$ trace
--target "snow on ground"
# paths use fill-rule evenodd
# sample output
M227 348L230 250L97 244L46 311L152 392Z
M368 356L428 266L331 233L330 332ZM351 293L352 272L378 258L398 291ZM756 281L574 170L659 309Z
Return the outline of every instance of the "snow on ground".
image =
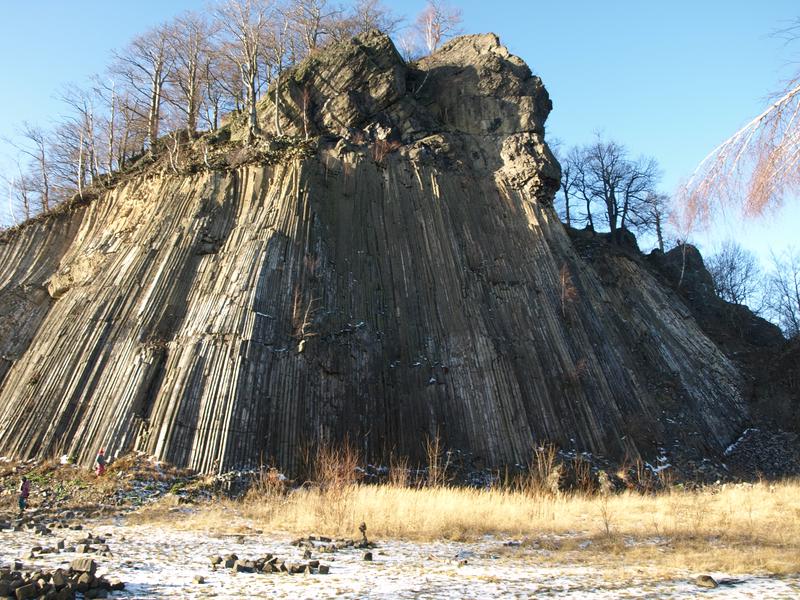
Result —
M303 549L291 545L289 536L266 535L217 535L205 532L175 530L168 527L126 525L122 518L112 522L89 522L83 531L55 531L53 536L44 537L31 532L0 531L0 566L26 555L33 545L53 545L62 536L68 544L91 533L106 537L114 557L97 557L99 573L123 579L127 590L113 594L112 598L246 598L261 597L295 599L340 598L399 599L426 598L587 598L591 599L632 598L670 599L691 597L712 598L800 598L800 576L784 579L750 576L734 578L721 573L710 573L723 584L717 589L701 589L692 582L694 574L687 572L685 578L667 582L648 580L646 567L629 566L624 577L594 567L545 564L548 552L521 545L504 545L505 540L488 538L476 543L379 541L372 562L363 561L363 550L348 548L332 554L314 552L313 558L331 566L329 575L234 573L229 569L212 570L209 556L235 553L240 558L255 558L270 553L290 562L303 563ZM25 567L65 567L77 555L67 552L23 560ZM205 584L193 583L195 575L203 575Z

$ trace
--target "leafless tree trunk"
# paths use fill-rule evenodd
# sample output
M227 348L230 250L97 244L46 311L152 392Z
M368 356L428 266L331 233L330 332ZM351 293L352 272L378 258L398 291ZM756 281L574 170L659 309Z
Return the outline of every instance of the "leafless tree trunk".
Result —
M267 58L272 68L271 72L274 89L274 103L275 107L274 124L276 135L282 135L282 130L280 122L281 110L281 104L280 91L284 66L287 58L287 52L291 39L289 34L290 21L285 11L274 11L275 21L265 36L264 43Z
M352 35L356 35L376 29L390 35L396 32L403 19L394 15L391 10L386 7L378 0L357 0L352 6L350 19L354 24Z
M618 244L621 240L620 232L631 224L631 220L640 224L645 222L640 217L646 210L647 200L654 191L658 176L658 169L654 160L642 158L635 161L628 158L625 148L615 142L606 142L599 139L574 156L575 163L570 168L575 171L575 183L578 194L585 200L588 222L593 228L592 205L597 202L602 206L611 237Z
M560 161L562 169L561 184L560 190L564 205L564 217L565 223L568 227L572 227L571 203L577 191L580 189L581 183L579 179L582 173L581 166L582 156L579 148L572 148L565 158Z
M173 71L174 86L179 90L180 102L175 103L185 115L186 130L191 134L196 131L203 96L204 80L208 74L213 48L212 43L214 32L211 26L201 14L191 12L187 12L177 18L168 28L170 35L170 51L174 59L175 67Z
M26 177L23 173L22 166L18 161L16 167L17 171L17 175L9 177L3 176L7 186L9 209L9 214L16 225L20 221L17 217L17 209L21 210L21 220L27 220L32 216L32 201L31 196L33 192L30 188Z
M288 27L288 33L294 38L298 40L299 44L295 49L296 54L295 61L300 59L315 51L331 33L332 28L342 13L342 9L329 6L328 0L291 0L283 5L279 10Z
M671 215L670 206L670 197L664 194L658 193L650 193L646 196L644 204L636 208L633 217L634 225L640 230L651 230L656 234L657 246L660 251L664 253L664 225L669 220Z
M726 241L719 252L712 255L706 260L706 267L711 275L717 295L724 300L736 304L745 304L758 313L760 308L753 304L757 300L756 295L763 287L762 281L763 277L757 257L737 243L732 241Z
M773 266L773 271L769 277L768 286L767 305L773 319L778 322L787 337L794 338L800 336L800 252L795 248L790 248L780 255L773 254L772 258Z
M216 17L222 30L227 34L227 44L223 47L228 50L227 54L238 66L243 84L246 90L248 115L248 143L252 143L260 131L257 112L257 97L259 86L259 67L263 49L262 45L265 34L274 6L269 0L228 0L217 9Z
M116 54L116 63L111 70L123 77L130 87L133 95L146 100L147 112L141 116L146 117L147 125L147 140L150 152L154 151L154 146L158 138L161 119L161 108L164 97L164 87L172 72L173 60L170 51L171 32L166 26L159 26L134 39L122 53ZM128 107L139 112L139 103L134 103Z
M73 86L67 86L61 95L61 99L75 111L75 117L69 118L65 124L56 131L61 133L63 138L69 138L70 130L74 141L64 140L66 146L74 146L76 150L78 187L81 192L85 183L85 175L88 171L90 182L94 182L99 174L99 166L97 156L97 149L95 119L95 98L92 91L88 92ZM65 148L61 158L68 162L70 153Z
M77 163L77 184L79 197L83 199L84 173L84 154L83 150L84 144L84 137L83 132L81 130L79 138L78 165Z
M661 213L656 211L653 214L654 221L653 221L657 238L657 245L660 252L664 252L663 225L663 219Z
M19 145L12 143L21 153L31 158L35 165L35 176L38 182L35 188L39 195L40 212L48 212L51 206L50 187L50 165L47 151L48 140L44 131L40 128L23 122L21 134L26 141L26 145ZM29 190L32 186L27 186Z
M418 32L423 40L428 52L434 52L444 40L461 32L462 13L460 9L452 7L444 0L429 0L425 8L418 16L415 25Z
M113 172L114 156L115 127L116 123L117 102L114 84L112 79L110 90L111 93L109 105L109 112L107 134L107 142L108 146L107 153L107 167L109 175Z

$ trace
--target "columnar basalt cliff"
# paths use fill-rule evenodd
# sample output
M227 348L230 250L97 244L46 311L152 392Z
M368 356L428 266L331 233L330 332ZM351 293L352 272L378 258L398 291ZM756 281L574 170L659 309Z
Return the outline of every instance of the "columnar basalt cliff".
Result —
M288 74L278 96L281 133L310 138L316 151L277 162L201 169L185 174L154 170L129 178L87 205L25 226L0 242L0 452L22 457L74 453L87 462L100 446L112 453L138 448L181 465L209 471L273 461L290 468L300 451L319 440L353 439L375 461L391 453L419 456L425 436L441 435L444 446L468 450L492 464L526 460L532 446L547 440L620 458L676 441L719 451L734 438L746 416L739 371L703 332L677 295L657 281L639 261L621 255L598 266L580 257L551 207L560 172L544 141L544 122L552 105L540 80L492 35L460 37L416 65L405 65L387 37L374 32L318 54ZM261 104L266 138L276 129L274 93ZM242 134L232 125L234 143Z

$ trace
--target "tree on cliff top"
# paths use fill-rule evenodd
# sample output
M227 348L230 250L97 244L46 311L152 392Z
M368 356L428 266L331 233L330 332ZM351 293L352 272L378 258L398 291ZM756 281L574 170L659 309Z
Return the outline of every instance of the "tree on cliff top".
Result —
M216 17L227 38L222 48L226 56L238 66L243 86L246 91L246 103L248 115L248 143L252 142L260 130L257 113L258 93L260 89L260 71L265 54L264 42L273 12L273 3L267 0L228 0L217 8Z
M146 150L153 156L168 152L173 170L177 167L171 159L179 144L177 129L186 129L190 135L205 128L215 131L226 114L239 113L247 119L248 142L254 143L261 133L257 102L265 89L275 84L275 133L281 135L280 84L283 71L323 46L376 28L388 33L396 32L402 20L378 0L356 0L346 9L330 0L216 0L208 11L196 13L187 12L134 38L130 43L114 54L114 61L104 73L93 77L87 89L72 87L62 95L68 110L52 127L26 126L12 143L19 155L11 159L9 172L0 174L8 195L7 215L15 222L51 208L87 187L106 184L113 172L123 170ZM437 43L455 33L460 12L434 0L430 32ZM168 131L173 143L155 143Z
M800 338L800 251L795 248L790 248L780 255L772 255L773 269L767 280L767 307L771 314L772 320L778 323L787 337L792 338Z
M718 252L710 256L706 262L706 266L713 280L715 291L719 297L730 303L747 305L757 313L760 307L753 305L763 288L763 276L756 256L734 241L726 241Z
M416 29L421 37L428 52L434 52L444 40L461 32L462 13L460 9L451 6L443 0L429 0L426 6L418 16L416 22Z
M159 128L162 120L161 111L165 86L172 73L173 61L169 46L171 34L166 26L160 25L137 37L122 51L116 54L116 61L112 68L112 72L121 77L129 87L135 100L127 107L147 122L147 139L151 153L159 134Z
M562 177L562 191L565 201L580 201L584 206L583 221L591 227L595 227L595 211L597 206L615 242L621 242L621 229L652 229L652 212L659 172L655 159L644 157L632 159L623 145L613 141L606 141L599 137L595 142L582 148L573 148L567 155L561 170L568 175L568 182ZM570 221L578 220L571 208Z

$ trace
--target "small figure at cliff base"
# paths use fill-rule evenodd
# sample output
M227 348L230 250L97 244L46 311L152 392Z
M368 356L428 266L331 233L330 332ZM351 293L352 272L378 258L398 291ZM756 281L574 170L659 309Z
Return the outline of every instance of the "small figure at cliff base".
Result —
M99 451L97 456L95 460L96 469L95 470L97 476L101 476L105 473L106 465L106 459L104 449L101 448Z
M30 492L30 483L28 479L23 475L18 489L19 495L18 503L20 514L23 513L27 506L27 500L29 496Z

